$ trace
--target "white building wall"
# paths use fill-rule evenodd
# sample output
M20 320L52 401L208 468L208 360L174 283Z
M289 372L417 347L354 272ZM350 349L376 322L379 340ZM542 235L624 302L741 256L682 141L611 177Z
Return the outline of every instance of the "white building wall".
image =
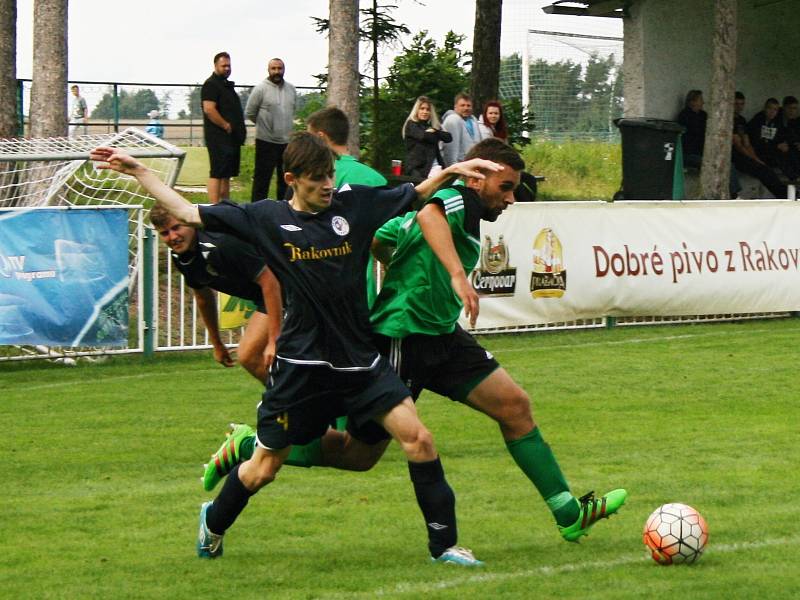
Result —
M707 102L710 95L713 18L713 0L638 0L631 9L631 18L625 24L626 45L625 61L631 60L625 71L626 117L644 116L673 119L682 106L686 92L691 89L704 90ZM736 86L748 99L746 117L759 111L765 99L771 96L781 99L786 95L800 95L800 0L739 0L737 73Z

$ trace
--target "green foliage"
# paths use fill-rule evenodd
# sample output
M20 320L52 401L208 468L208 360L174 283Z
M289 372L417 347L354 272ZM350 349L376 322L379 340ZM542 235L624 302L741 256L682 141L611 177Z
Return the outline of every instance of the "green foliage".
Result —
M118 94L119 114L119 119L142 119L147 117L147 113L154 109L162 110L161 103L153 90L146 88L142 88L132 93L124 89L119 90ZM97 119L115 119L113 89L104 95L91 112L90 118Z
M283 467L276 481L256 495L226 536L224 557L203 562L193 553L199 504L213 496L201 492L202 464L221 442L228 421L254 422L254 403L264 389L240 368L223 369L209 355L164 353L149 361L136 357L114 357L100 365L0 364L0 387L5 521L2 535L7 549L0 570L0 588L6 598L220 598L223 594L235 599L468 598L792 598L798 546L795 472L800 456L796 441L800 321L783 320L480 337L482 342L532 397L536 418L576 494L625 486L631 496L617 517L599 523L579 546L562 541L543 502L509 456L495 423L475 411L427 392L418 403L420 415L435 437L449 481L458 496L459 540L488 564L478 573L428 563L424 526L408 478L407 462L394 443L370 473L346 473L332 469ZM650 511L670 500L690 503L704 515L711 529L708 550L695 566L660 567L646 557L640 531Z
M464 66L465 56L460 47L465 37L448 31L441 48L429 37L427 31L421 31L414 36L409 46L394 60L385 83L381 86L377 118L379 125L377 140L373 149L366 142L371 139L372 119L362 123L362 147L366 148L374 166L379 169L387 170L391 159L404 157L405 151L401 134L402 127L417 97L424 94L431 98L439 114L452 107L455 94L469 87L469 75Z
M611 200L620 187L621 181L621 145L616 143L571 141L560 143L536 140L535 135L532 143L523 149L522 155L530 172L547 177L546 181L539 184L538 200Z

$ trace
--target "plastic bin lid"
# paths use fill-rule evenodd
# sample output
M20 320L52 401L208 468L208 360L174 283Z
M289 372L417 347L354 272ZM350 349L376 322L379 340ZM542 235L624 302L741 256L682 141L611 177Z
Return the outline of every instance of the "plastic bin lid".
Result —
M622 118L614 120L615 125L620 128L625 127L639 127L665 131L680 132L684 132L685 128L677 122L659 119L642 117L640 118Z

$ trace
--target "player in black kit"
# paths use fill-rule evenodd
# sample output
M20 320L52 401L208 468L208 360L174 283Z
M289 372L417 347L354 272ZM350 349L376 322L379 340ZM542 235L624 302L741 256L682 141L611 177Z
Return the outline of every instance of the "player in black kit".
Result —
M252 246L231 235L197 230L181 223L162 207L157 205L151 210L149 218L161 238L171 250L173 264L183 276L188 286L192 288L200 314L206 326L213 349L215 360L224 366L231 368L235 363L220 336L214 290L251 301L256 307L239 342L238 349L238 360L246 370L263 383L266 379L267 365L271 363L275 353L275 337L270 335L270 327L279 327L279 320L272 324L266 312L264 294L270 290L270 273L263 260Z
M479 169L498 171L503 167L481 159L455 164L415 187L407 185L392 189L345 185L333 194L333 152L315 135L301 131L292 139L284 154L285 179L295 194L290 202L262 202L240 206L230 203L199 207L186 201L134 159L112 148L97 148L90 158L101 163L98 168L110 168L133 176L176 218L190 226L230 233L255 246L280 281L288 308L258 415L257 447L252 458L232 469L215 501L202 505L197 555L212 558L222 555L222 536L247 504L251 496L274 479L293 444L304 444L324 434L332 418L348 415L348 431L355 439L371 443L360 430L374 420L396 439L407 456L414 490L426 522L431 560L470 566L483 564L457 542L454 493L447 482L432 437L417 415L408 390L372 343L365 290L365 268L374 231L387 220L408 210L418 197L426 198L455 175L484 178ZM456 292L463 300L468 317L477 313L477 295L460 285ZM274 314L268 298L267 310Z

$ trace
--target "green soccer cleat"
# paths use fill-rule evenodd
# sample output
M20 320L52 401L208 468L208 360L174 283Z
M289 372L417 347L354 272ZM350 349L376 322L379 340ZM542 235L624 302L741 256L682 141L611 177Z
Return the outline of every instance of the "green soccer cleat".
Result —
M213 490L217 483L229 473L238 464L242 461L240 450L242 442L246 439L255 436L254 430L246 424L235 424L231 423L232 431L226 434L227 438L220 447L212 456L210 462L206 465L203 480L203 486L206 491Z
M449 564L467 567L477 567L484 566L485 563L475 558L471 550L458 546L453 546L444 551L439 557L435 558L431 557L431 561L435 563L440 563Z
M223 552L223 535L215 534L209 530L206 524L206 514L212 503L209 501L202 504L199 519L199 529L198 538L196 546L198 556L201 558L207 558L212 559L222 556Z
M580 498L580 514L576 522L567 527L559 527L562 537L567 541L578 542L580 537L587 535L589 530L598 520L607 518L616 513L625 502L627 498L627 491L623 489L615 489L599 498L595 498L593 490Z

